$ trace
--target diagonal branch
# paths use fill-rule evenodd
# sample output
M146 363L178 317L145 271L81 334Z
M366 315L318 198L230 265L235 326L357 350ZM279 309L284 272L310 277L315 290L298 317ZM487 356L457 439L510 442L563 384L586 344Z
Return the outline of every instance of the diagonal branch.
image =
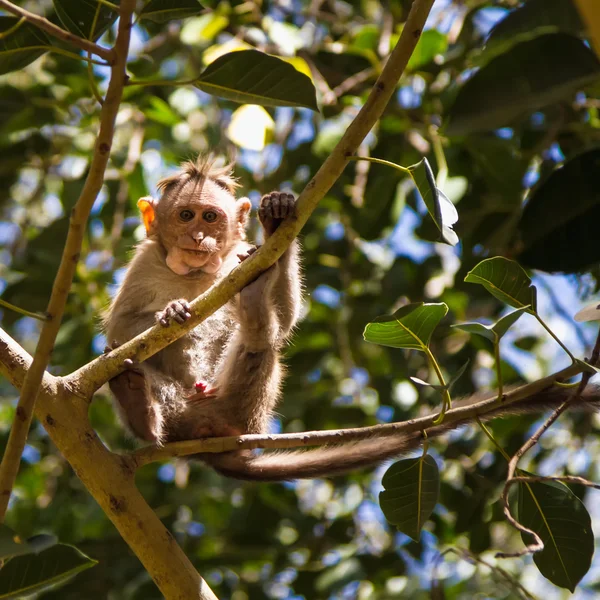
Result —
M87 406L68 389L61 378L45 373L43 379L35 409L37 418L41 421L53 442L127 543L138 557L164 596L169 600L218 600L197 572L179 545L144 499L135 485L134 463L128 457L115 454L108 450L92 429L87 417ZM6 377L15 387L21 388L33 358L0 328L0 375Z
M106 60L109 64L113 64L115 57L113 49L105 48L91 41L71 33L56 25L44 17L28 11L14 4L8 0L0 0L0 8L5 10L21 18L43 30L50 35L56 38L72 44L83 50L94 54Z
M70 386L81 395L89 397L104 383L123 371L126 358L141 362L176 340L203 321L237 293L250 281L272 265L284 252L296 237L321 199L334 184L363 140L380 117L394 92L397 84L419 39L434 0L416 0L413 4L398 42L362 108L340 141L298 198L296 218L284 222L259 250L215 286L192 302L191 306L192 318L182 325L174 325L166 329L159 326L151 328L107 355L98 358L67 377Z
M123 0L121 7L121 15L114 49L115 59L105 101L100 114L100 127L89 172L80 196L71 214L69 229L60 265L54 283L47 310L48 320L43 324L31 367L28 371L24 381L9 438L0 466L0 522L3 521L33 415L35 400L58 333L80 253L88 215L101 188L115 129L115 123L121 99L126 75L126 63L130 39L132 14L135 6L135 0ZM0 0L0 7L4 6L4 0Z

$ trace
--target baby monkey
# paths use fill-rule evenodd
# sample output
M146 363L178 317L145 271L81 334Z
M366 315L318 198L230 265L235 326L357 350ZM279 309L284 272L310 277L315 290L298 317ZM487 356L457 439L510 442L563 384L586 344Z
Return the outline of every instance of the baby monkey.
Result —
M301 280L297 245L295 241L277 263L244 288L239 295L190 332L140 365L129 369L110 381L110 387L117 400L124 419L136 436L156 444L187 439L264 432L278 398L281 379L280 352L298 318L301 299ZM175 321L181 324L190 317L189 302L223 278L256 248L245 241L247 224L251 203L247 198L236 200L234 193L237 186L228 168L214 168L209 159L201 158L196 162L184 163L180 172L159 182L160 200L145 197L138 201L148 237L137 247L121 287L105 317L106 338L118 345L132 338L157 322L166 327ZM258 216L266 238L272 235L282 221L295 215L295 199L291 194L275 192L262 197Z
M155 444L189 439L267 432L270 417L279 398L282 373L279 356L298 318L302 289L298 245L295 241L277 262L209 318L140 365L128 369L109 382L125 422L137 437ZM228 168L216 169L207 158L183 164L180 172L159 182L160 199L142 198L138 203L148 237L138 245L120 289L105 316L106 337L117 345L128 341L157 322L166 327L174 322L183 323L190 315L188 303L223 278L255 249L245 241L250 204L247 198L235 199L236 184ZM250 450L198 456L222 473L236 478L273 481L326 476L372 465L420 446L423 433L417 431L306 451L276 452L254 455ZM284 219L295 217L295 198L288 193L274 192L262 197L258 215L266 239L273 234ZM522 411L538 411L563 401L567 392L560 387L533 395ZM456 422L427 429L428 438L439 435L462 424ZM597 401L598 392L595 388L582 402ZM499 407L498 414L514 412L510 407Z

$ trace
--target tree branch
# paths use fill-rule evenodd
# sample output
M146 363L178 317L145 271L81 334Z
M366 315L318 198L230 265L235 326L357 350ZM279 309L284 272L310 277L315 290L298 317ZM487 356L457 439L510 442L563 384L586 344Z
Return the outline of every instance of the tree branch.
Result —
M203 321L237 293L249 282L276 262L296 237L321 199L333 185L362 141L381 116L396 88L397 84L419 39L434 0L416 0L413 4L398 42L362 108L330 155L299 196L297 206L297 217L284 222L260 249L216 285L191 303L192 318L182 325L175 324L168 328L154 326L111 352L96 359L70 375L67 379L70 385L81 395L89 398L104 383L124 370L125 359L141 362L176 340Z
M265 435L256 434L176 442L159 447L151 446L145 447L131 454L137 467L156 461L174 457L192 455L198 453L218 453L236 450L251 449L284 449L345 443L377 437L424 432L441 434L459 423L473 421L476 417L483 418L501 408L515 405L552 386L556 381L572 377L582 371L578 365L572 365L559 372L511 391L500 398L496 394L491 398L457 407L447 411L442 425L435 426L434 421L438 417L438 413L402 422L355 428L325 431L312 431L287 434Z
M105 48L89 40L82 38L63 29L43 17L30 12L14 4L8 0L0 0L0 8L1 8L23 19L54 37L72 44L81 49L101 57L112 65L115 58L114 50Z
M52 441L61 453L139 559L167 600L218 600L210 588L200 576L173 537L144 499L134 484L135 464L129 457L115 454L107 449L90 426L87 414L87 404L73 394L60 377L54 377L45 371L35 409L37 418L42 422ZM33 359L10 336L0 329L0 375L5 376L16 388L21 388Z
M43 324L31 367L28 371L24 381L9 438L0 466L0 523L4 519L11 492L18 470L21 456L31 423L36 396L55 343L79 257L87 220L93 204L101 188L113 138L116 120L126 76L126 65L131 29L131 19L136 0L123 0L117 36L114 49L115 59L105 101L100 114L100 127L89 172L80 196L72 210L69 228L61 261L53 286L47 310L48 320ZM0 0L0 7L10 3Z

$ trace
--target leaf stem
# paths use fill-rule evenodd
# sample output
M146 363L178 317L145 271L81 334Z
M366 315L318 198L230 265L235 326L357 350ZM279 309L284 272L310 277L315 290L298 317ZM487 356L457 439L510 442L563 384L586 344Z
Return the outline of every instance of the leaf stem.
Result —
M108 0L97 0L98 4L106 6L116 12L120 12L120 7L113 3Z
M478 424L485 434L490 440L501 455L505 458L508 463L511 457L508 454L500 445L494 437L490 430L486 426L481 420L478 414L475 418Z
M574 364L577 360L570 351L565 345L548 326L539 315L536 311L532 313L539 322L544 328L551 336L561 347L568 355L571 359Z
M439 365L433 354L427 345L423 347L424 351L429 361L431 366L435 372L441 386L444 388L442 392L442 407L440 413L433 423L436 425L440 424L443 420L448 409L451 408L451 398L450 393L446 386L446 383Z
M25 17L21 17L17 23L8 29L0 33L0 39L4 39L19 29L26 21Z
M0 305L8 309L23 315L39 320L43 321L47 321L49 319L45 315L38 313L28 311L10 303L0 298Z
M406 174L410 175L411 171L407 168L387 160L364 156L349 156L348 159L355 161L366 161L384 165L389 166Z
M436 127L432 125L429 129L432 145L437 164L437 169L436 186L442 190L448 177L448 167L443 148L442 142Z
M200 77L198 76L188 80L144 80L140 81L134 80L130 80L125 84L128 86L149 87L147 86L181 86L192 85Z
M498 335L494 332L495 336L494 345L494 350L496 373L498 389L498 398L501 399L503 395L503 380L502 376L501 367L500 346L499 348L500 339Z

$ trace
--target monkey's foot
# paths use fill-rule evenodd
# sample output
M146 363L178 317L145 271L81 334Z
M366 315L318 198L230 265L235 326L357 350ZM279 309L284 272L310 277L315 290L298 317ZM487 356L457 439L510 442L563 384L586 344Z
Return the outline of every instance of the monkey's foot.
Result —
M262 197L259 209L259 219L264 228L267 237L273 233L285 219L296 215L296 200L292 194L283 192L272 192Z
M186 397L187 400L196 401L208 399L216 397L218 393L218 389L205 381L200 381L195 384L195 393L191 395Z
M180 299L169 302L165 309L156 313L156 319L159 324L164 327L170 326L173 321L182 324L190 318L191 318L190 306L186 299Z

